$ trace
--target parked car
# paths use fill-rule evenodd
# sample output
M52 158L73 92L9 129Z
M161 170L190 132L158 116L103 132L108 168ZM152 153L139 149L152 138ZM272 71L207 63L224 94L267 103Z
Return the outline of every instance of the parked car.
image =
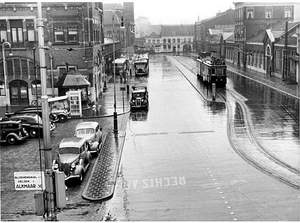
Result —
M94 122L90 121L92 122L84 122L78 123L75 129L75 136L79 138L85 138L90 144L90 152L93 154L98 154L100 150L102 141L102 128L101 128L99 123L98 122Z
M64 172L65 176L65 181L73 178L77 178L81 182L85 173L90 165L92 159L92 155L90 154L88 141L84 138L70 137L72 138L65 138L61 141L59 145L57 158L53 161L53 165L52 167L54 171L60 171Z
M2 143L6 143L12 145L16 144L17 142L21 142L25 140L28 136L28 132L26 130L22 125L21 121L16 121L10 120L6 118L0 118L0 142Z
M27 114L29 113L34 114L38 114L42 119L42 110L41 106L35 107L37 106L27 106L29 107L24 107L23 109L16 111L12 113L5 113L5 116L9 118L10 117L13 115L23 114ZM52 112L50 112L49 115L49 120L53 122L57 122L60 121L57 115Z
M40 116L36 114L26 113L22 114L19 114L13 115L9 118L12 120L21 120L22 123L25 128L28 132L30 137L35 138L33 137L38 137L40 133L40 136L43 136L43 124L42 120ZM49 125L50 129L48 130L52 131L56 128L55 124L52 122L50 122Z
M149 99L147 87L143 86L139 86L141 87L132 87L132 93L130 103L130 108L133 109L143 108L148 109L149 105L149 102L148 97Z

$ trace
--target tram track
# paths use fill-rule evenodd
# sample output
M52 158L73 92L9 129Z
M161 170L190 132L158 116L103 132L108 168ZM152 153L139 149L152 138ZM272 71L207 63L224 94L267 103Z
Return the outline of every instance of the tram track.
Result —
M227 98L222 92L218 91L216 93L224 100L223 103L225 103L227 108L227 114L228 118L227 129L228 139L234 151L242 157L246 161L256 168L265 173L290 186L299 190L300 188L300 171L277 158L269 152L262 146L254 133L253 125L248 108L235 92L227 88L225 92L229 94ZM240 106L242 114L240 114L243 119L245 126L242 130L247 135L246 142L240 140L236 134L236 131L240 131L242 129L239 127L234 127L234 117L233 106ZM191 72L195 75L195 71L191 68L195 67L195 65L190 63L179 57L173 57L174 59ZM205 96L195 85L179 67L174 63L175 66L193 87L206 101L214 101L207 98Z

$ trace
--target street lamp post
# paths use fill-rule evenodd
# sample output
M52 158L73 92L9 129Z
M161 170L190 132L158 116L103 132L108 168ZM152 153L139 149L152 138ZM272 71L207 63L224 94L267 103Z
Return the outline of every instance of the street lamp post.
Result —
M113 30L112 39L113 37L113 68L114 84L114 111L113 115L114 119L114 133L118 133L118 122L117 118L116 103L116 84L115 80L116 82L115 73L116 69L115 62L115 48L114 33L115 29L114 28L114 14L112 14Z
M5 53L5 45L8 45L10 49L10 55L12 55L11 50L11 44L8 42L3 42L2 45L2 50L3 62L4 78L4 85L6 101L5 100L6 108L6 112L8 112L8 107L10 104L9 89L8 90L7 74L6 60Z

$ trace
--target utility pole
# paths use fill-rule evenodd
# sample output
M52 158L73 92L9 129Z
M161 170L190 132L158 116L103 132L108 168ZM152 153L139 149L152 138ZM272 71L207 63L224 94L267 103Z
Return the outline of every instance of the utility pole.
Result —
M283 65L283 69L282 80L284 81L288 80L288 21L286 21L285 32L285 37L284 48Z
M41 91L42 95L41 96L42 110L43 132L44 149L45 167L45 181L46 185L45 186L44 199L46 220L51 221L56 221L56 214L54 196L55 198L54 187L54 176L52 168L52 153L50 137L49 114L48 105L48 101L46 79L47 79L46 72L45 54L44 39L44 28L42 14L42 5L41 1L37 1L37 6L38 16L37 20L39 52L40 62L41 86Z

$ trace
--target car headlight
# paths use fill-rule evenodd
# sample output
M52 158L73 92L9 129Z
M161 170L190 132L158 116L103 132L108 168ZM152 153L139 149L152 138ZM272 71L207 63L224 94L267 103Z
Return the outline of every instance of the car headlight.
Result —
M76 163L72 163L71 165L71 169L74 169L76 165L74 164Z

